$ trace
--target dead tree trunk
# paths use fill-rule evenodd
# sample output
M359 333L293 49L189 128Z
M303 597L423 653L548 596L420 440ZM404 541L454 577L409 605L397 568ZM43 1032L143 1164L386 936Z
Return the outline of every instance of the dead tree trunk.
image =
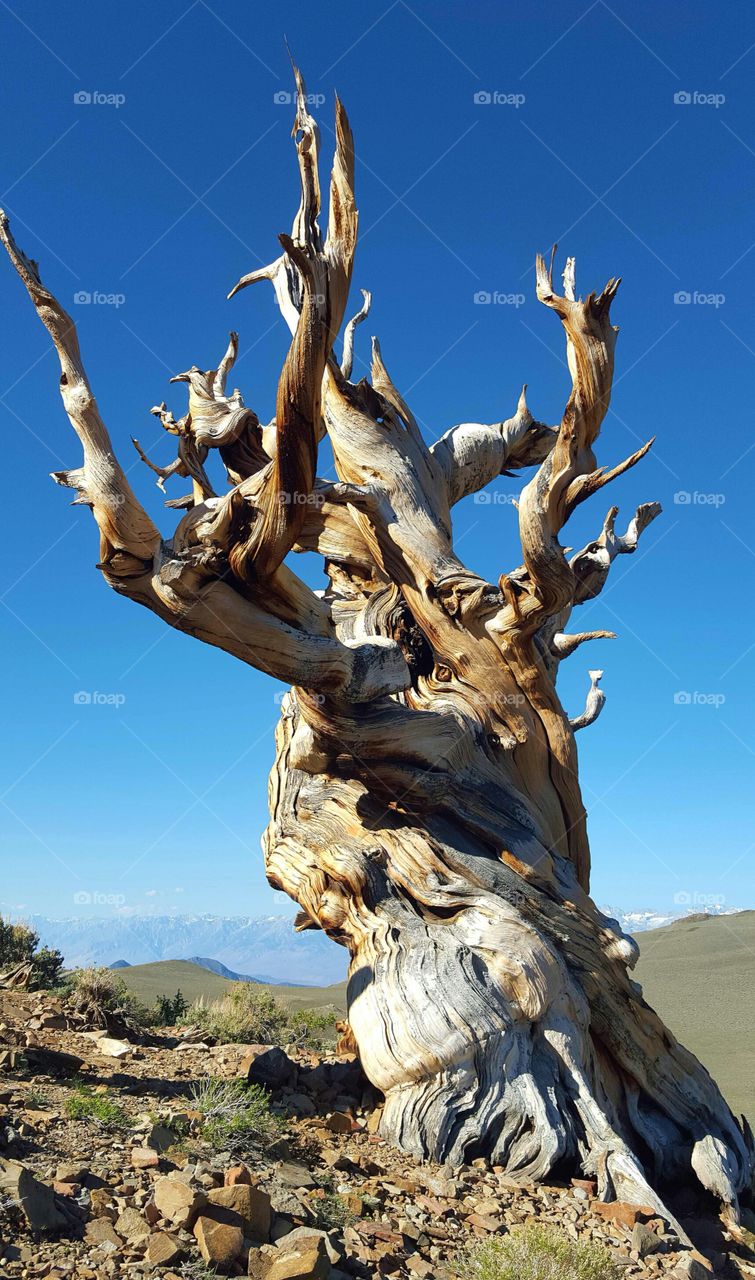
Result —
M261 278L271 281L293 339L279 381L275 420L265 427L226 382L238 351L235 332L217 369L178 374L189 387L188 413L177 421L163 403L153 411L179 442L176 462L157 476L183 475L192 490L167 505L184 511L171 539L163 540L120 468L85 374L73 323L16 245L3 215L0 235L60 356L63 403L84 448L83 466L54 476L92 509L100 531L100 568L109 586L157 613L165 622L292 684L278 727L264 850L269 880L299 902L298 928L319 927L350 950L349 1016L366 1072L387 1097L382 1131L406 1151L454 1163L484 1154L518 1180L544 1179L558 1165L597 1174L601 1193L662 1207L658 1187L693 1174L736 1213L738 1197L751 1181L753 1146L702 1065L672 1038L630 977L637 947L589 898L590 861L574 734L597 717L605 700L593 670L584 714L570 720L555 691L559 664L585 641L611 632L567 632L571 610L600 593L616 555L631 553L660 505L642 504L621 534L612 507L595 541L567 558L558 537L574 508L638 461L650 445L610 469L597 466L593 450L610 401L616 332L608 317L619 281L582 300L575 296L574 261L568 259L559 294L549 265L537 258L537 296L563 325L573 386L559 426L534 421L522 393L512 418L491 424L459 424L429 448L373 342L371 380L351 381L355 327L368 314L370 298L346 327L340 366L332 350L344 319L357 236L352 135L340 102L327 234L319 226L318 134L297 72L296 147L301 180L301 204L276 262L241 279L232 293ZM463 565L453 550L451 508L502 473L536 468L518 502L523 564L489 584ZM323 555L330 588L316 595L289 569L288 554L304 549ZM316 478L318 442L328 433L339 481ZM217 450L228 482L219 495L205 467Z

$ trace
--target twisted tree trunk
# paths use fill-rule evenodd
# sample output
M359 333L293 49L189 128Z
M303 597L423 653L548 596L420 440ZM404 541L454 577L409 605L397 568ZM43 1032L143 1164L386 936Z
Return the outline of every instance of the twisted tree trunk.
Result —
M101 535L101 569L108 584L177 627L293 685L278 725L264 848L269 881L299 901L298 928L319 927L350 950L349 1016L366 1072L387 1097L382 1130L404 1150L454 1162L487 1155L513 1178L536 1180L567 1166L597 1175L601 1193L663 1208L662 1184L693 1175L735 1211L752 1175L753 1137L735 1121L708 1072L666 1030L630 977L637 947L589 898L590 862L574 735L602 710L601 672L593 670L584 713L570 721L555 692L559 663L597 633L567 633L570 610L600 593L616 555L631 553L660 506L643 504L620 535L611 508L595 541L567 559L558 535L575 507L641 458L650 444L610 470L597 466L593 450L610 400L616 332L608 316L619 282L577 300L572 259L567 261L562 295L554 289L552 267L537 259L537 295L564 325L572 388L561 422L552 428L532 419L523 392L513 417L493 424L460 424L429 448L373 343L371 381L351 382L355 329L369 312L370 298L346 327L341 366L332 354L347 303L357 231L351 131L340 102L327 236L319 228L318 133L297 71L296 143L302 191L300 207L277 261L239 281L270 280L293 338L279 381L275 420L264 428L238 392L225 393L239 343L235 332L217 370L191 369L172 380L189 383L189 412L177 421L164 403L153 410L179 443L175 464L153 471L190 478L192 491L167 505L184 511L171 540L164 540L133 494L114 453L83 369L73 324L14 242L3 214L0 236L59 352L64 405L85 449L81 468L54 476L93 510ZM466 568L453 551L451 508L500 474L536 467L518 502L523 564L491 585ZM323 594L312 593L287 565L290 551L321 553L330 584ZM327 484L316 477L318 442L328 432L339 480ZM227 490L217 495L207 467L218 452Z

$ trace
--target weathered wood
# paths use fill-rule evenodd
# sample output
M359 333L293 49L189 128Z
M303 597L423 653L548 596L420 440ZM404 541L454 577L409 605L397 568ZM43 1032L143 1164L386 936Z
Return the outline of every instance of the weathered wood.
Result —
M369 313L371 296L346 326L340 366L333 349L345 316L356 243L353 140L339 102L327 235L319 227L318 133L298 71L295 139L302 194L292 230L274 263L243 278L232 292L268 279L292 337L278 386L275 421L265 426L226 383L239 349L235 332L216 371L194 367L172 380L189 385L188 412L177 420L163 402L152 411L179 443L175 463L158 469L136 445L162 487L175 475L191 480L191 492L168 503L184 511L171 538L163 539L127 485L86 379L72 322L15 244L3 214L0 235L61 357L64 405L84 447L83 467L57 476L91 506L101 534L101 569L108 584L177 627L291 684L278 725L264 850L268 879L300 903L297 927L320 927L350 950L349 1017L365 1070L386 1096L382 1131L406 1151L455 1162L486 1154L516 1179L539 1179L568 1165L597 1177L601 1194L663 1208L663 1183L696 1178L735 1212L752 1175L753 1145L701 1064L672 1038L629 975L638 949L589 897L590 861L574 734L594 721L606 701L594 670L584 711L570 720L555 690L560 663L588 640L613 636L612 631L566 632L573 608L600 595L616 555L630 554L661 507L643 503L621 536L611 507L599 537L568 559L558 537L574 508L642 458L649 444L609 470L597 466L594 451L610 400L616 333L609 316L619 281L582 300L576 296L575 261L567 260L562 295L554 290L552 266L537 258L537 296L563 323L572 386L560 424L550 427L532 418L523 390L513 417L496 423L460 423L429 447L373 338L370 379L351 380L357 328ZM458 500L524 468L536 468L518 501L523 563L490 584L465 566L454 552L451 509ZM289 553L310 550L323 555L330 586L315 594L291 571ZM327 432L338 480L316 478L317 446ZM228 491L214 491L213 449L224 467Z

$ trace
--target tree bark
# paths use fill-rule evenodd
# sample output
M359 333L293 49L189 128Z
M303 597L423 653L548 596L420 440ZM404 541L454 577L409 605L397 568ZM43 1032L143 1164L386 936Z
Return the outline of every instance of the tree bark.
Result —
M752 1134L734 1118L707 1071L666 1030L630 976L638 948L589 897L590 857L574 733L594 722L606 700L593 670L584 711L569 718L555 690L560 663L588 641L612 632L566 632L572 610L600 593L616 555L630 554L661 507L643 503L620 535L612 507L596 540L567 559L558 535L576 506L641 459L652 442L609 470L596 464L594 449L610 401L616 333L609 316L619 281L582 300L575 296L574 261L567 261L561 294L544 259L537 258L537 296L563 323L572 387L560 424L551 427L532 418L523 390L513 417L493 424L458 424L428 447L373 338L371 378L351 381L357 327L369 313L371 296L345 328L342 360L332 350L344 320L357 237L352 133L338 103L327 235L320 233L319 137L297 70L296 147L301 183L300 207L276 261L240 280L230 296L259 279L270 280L292 337L278 386L275 421L265 426L226 383L239 349L235 332L216 371L194 367L173 379L189 386L188 412L177 420L163 402L152 411L179 443L174 464L158 469L133 442L162 487L174 475L191 479L191 492L166 504L183 512L172 538L164 540L135 497L114 454L83 368L73 323L16 245L2 214L0 236L59 352L64 406L84 448L83 466L54 476L91 507L100 530L100 567L108 584L175 626L293 685L283 704L270 787L270 822L263 841L268 879L300 904L297 928L319 927L350 950L349 1017L366 1073L386 1097L382 1131L405 1151L455 1163L486 1155L515 1179L532 1181L569 1168L597 1175L601 1195L647 1204L670 1216L661 1199L665 1183L695 1177L735 1214L754 1168ZM489 584L465 566L453 550L452 507L499 476L534 468L518 502L523 564ZM316 595L291 571L291 552L322 554L330 586ZM327 484L315 475L319 441L328 433L338 480ZM212 470L224 472L226 492L217 494Z

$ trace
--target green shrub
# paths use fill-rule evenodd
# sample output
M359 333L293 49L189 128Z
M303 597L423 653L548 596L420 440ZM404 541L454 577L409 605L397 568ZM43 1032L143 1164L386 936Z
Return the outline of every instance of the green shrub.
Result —
M195 1002L181 1020L196 1025L221 1043L250 1043L277 1044L293 1042L318 1049L336 1038L334 1013L319 1010L300 1010L292 1011L271 993L255 983L238 982L234 984L223 997L208 1004L202 999Z
M129 1120L122 1108L104 1093L95 1093L89 1085L82 1081L74 1083L71 1095L66 1100L64 1109L68 1119L79 1120L91 1120L106 1130L121 1130L129 1127Z
M70 1002L75 1012L79 1014L93 1027L108 1028L122 1026L136 1030L147 1025L149 1021L148 1011L128 989L122 977L113 971L102 966L77 970L72 976Z
M193 1107L202 1114L201 1136L217 1150L242 1150L249 1146L269 1143L277 1137L281 1128L281 1120L270 1112L268 1093L259 1086L236 1080L225 1081L208 1077L191 1087L190 1097Z
M189 1005L179 988L173 998L163 995L158 996L151 1016L154 1024L162 1026L174 1026L183 1020L189 1009Z
M461 1258L457 1274L465 1280L617 1280L624 1273L604 1247L596 1243L575 1241L556 1228L545 1224L529 1224L522 1227L515 1227L508 1236L495 1237L473 1246Z
M313 1216L314 1225L323 1231L342 1231L354 1221L356 1216L348 1207L344 1199L338 1194L326 1192L324 1196L311 1198L308 1202L308 1206Z
M64 961L61 952L45 947L39 948L39 934L29 926L23 923L13 922L0 916L0 971L11 969L21 964L32 963L32 989L48 989L54 987L59 983Z

